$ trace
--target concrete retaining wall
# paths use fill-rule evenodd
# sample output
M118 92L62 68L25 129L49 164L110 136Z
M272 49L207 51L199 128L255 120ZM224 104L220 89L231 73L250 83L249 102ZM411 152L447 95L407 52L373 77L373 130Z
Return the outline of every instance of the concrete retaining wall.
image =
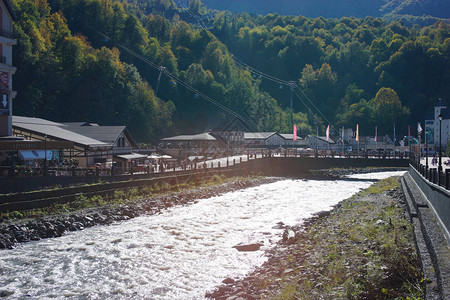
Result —
M409 173L416 183L424 195L427 200L428 205L434 214L439 224L442 228L448 241L450 241L450 192L439 186L426 180L421 174L417 172L414 168L410 167Z
M117 190L129 189L134 187L145 186L151 186L156 184L167 183L172 186L179 183L196 182L210 178L215 175L236 176L241 174L240 168L230 168L226 169L209 169L206 173L203 169L195 172L182 173L176 174L172 173L165 176L140 178L140 179L135 178L132 180L128 175L125 181L106 182L93 185L81 186L73 186L64 188L60 188L52 190L44 190L14 194L4 195L0 195L0 212L5 212L18 210L24 210L47 207L55 203L66 203L74 200L81 195L87 196L112 194Z
M411 219L414 225L414 232L418 254L421 260L425 287L425 299L450 299L450 274L449 245L448 232L436 210L433 206L432 201L436 204L441 201L443 195L440 187L424 181L412 166L402 179L402 188L404 192L406 202ZM445 232L445 231L447 231L447 238Z

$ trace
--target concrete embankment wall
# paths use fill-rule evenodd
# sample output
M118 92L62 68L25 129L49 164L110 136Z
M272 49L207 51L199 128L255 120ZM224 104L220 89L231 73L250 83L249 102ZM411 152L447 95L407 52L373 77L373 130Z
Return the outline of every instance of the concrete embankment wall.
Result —
M178 171L167 171L163 173L157 173L125 175L107 176L40 176L18 177L8 177L0 178L0 194L21 193L45 189L60 188L71 186L102 183L109 183L129 181L138 181L152 179L150 180L161 178L185 176L190 176L193 174L204 173L204 169L196 169L198 170ZM239 165L228 167L216 168L214 170L208 169L208 173L214 172L217 173L235 171L240 168Z
M118 182L134 180L139 180L153 178L157 178L158 174L137 174L135 175L103 176L98 177L96 176L78 176L74 177L70 176L41 176L4 178L0 178L0 194L19 193L55 187L62 187L87 184L95 184L101 182Z
M424 275L425 293L425 299L450 299L450 260L448 224L450 196L448 192L442 188L425 180L414 168L410 167L409 172L404 175L402 179L402 186L411 221L414 225L414 232L418 254L422 263L422 270Z
M427 180L419 173L413 168L410 168L409 171L410 176L412 177L419 188L424 195L427 202L428 207L431 209L435 216L437 221L442 228L446 236L447 240L450 240L450 191Z
M204 171L200 170L195 171L174 173L157 176L159 177L145 175L135 176L127 176L121 179L127 179L120 181L119 177L114 177L115 180L108 182L98 182L98 178L93 185L62 187L51 190L38 190L36 191L12 194L0 195L0 212L26 210L47 207L55 203L67 203L82 195L87 197L95 195L105 195L112 194L118 190L130 189L134 187L158 185L165 183L172 185L183 183L187 183L198 182L209 179L215 175L236 176L241 174L239 168L229 168L227 169L217 169ZM102 176L101 180L106 180Z

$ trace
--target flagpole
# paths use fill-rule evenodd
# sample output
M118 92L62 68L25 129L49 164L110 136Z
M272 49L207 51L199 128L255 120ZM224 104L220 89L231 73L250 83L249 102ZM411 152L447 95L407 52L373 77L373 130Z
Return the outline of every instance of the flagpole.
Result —
M393 139L394 144L393 146L394 148L394 153L395 153L396 139L395 126L395 122L394 125L394 138L393 136L394 140Z
M343 125L342 132L342 136L341 134L342 142L342 154L343 158L345 156L344 143L344 127Z
M420 125L420 122L418 122L418 143L419 141L418 146L419 144L418 151L418 157L419 161L418 162L420 166L421 152L421 135L422 129Z
M357 135L356 133L358 143L357 156L359 159L359 147L360 149L359 145L360 147L359 138L359 124L357 124Z
M360 154L360 150L359 152L360 149L360 147L359 138L358 140L358 148L357 157L359 158Z
M408 124L408 135L409 151L409 159L411 156L411 138L410 131L410 127Z
M377 151L377 125L375 128L375 142L376 148L375 146L375 151Z

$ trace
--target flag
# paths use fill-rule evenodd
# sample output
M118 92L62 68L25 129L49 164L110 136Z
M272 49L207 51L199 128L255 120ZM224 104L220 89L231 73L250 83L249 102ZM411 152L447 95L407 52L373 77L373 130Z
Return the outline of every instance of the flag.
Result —
M418 125L417 130L419 135L420 135L422 131L422 128L419 122Z
M376 143L377 141L377 125L375 128L375 139L374 139Z
M356 129L356 141L359 141L359 124L357 124Z
M295 124L293 126L293 141L296 141L297 139L297 128Z
M326 130L326 137L327 141L329 141L330 127L330 126L329 124Z

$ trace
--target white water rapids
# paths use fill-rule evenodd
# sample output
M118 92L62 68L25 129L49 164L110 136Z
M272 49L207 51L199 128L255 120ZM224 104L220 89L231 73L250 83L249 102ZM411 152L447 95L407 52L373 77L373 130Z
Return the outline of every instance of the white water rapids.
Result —
M159 215L143 216L108 226L98 226L66 234L62 237L20 244L14 250L0 250L0 291L13 293L8 299L31 297L35 299L59 298L94 299L203 299L206 292L212 290L228 277L234 278L243 276L265 261L264 250L273 246L281 238L282 230L272 228L280 221L288 225L299 224L314 213L328 209L342 200L369 186L372 182L345 181L284 180L201 200L195 204L170 208ZM239 252L233 246L244 243L264 242L264 246L258 252ZM380 179L395 175L400 176L404 172L385 172L360 175L365 178Z

